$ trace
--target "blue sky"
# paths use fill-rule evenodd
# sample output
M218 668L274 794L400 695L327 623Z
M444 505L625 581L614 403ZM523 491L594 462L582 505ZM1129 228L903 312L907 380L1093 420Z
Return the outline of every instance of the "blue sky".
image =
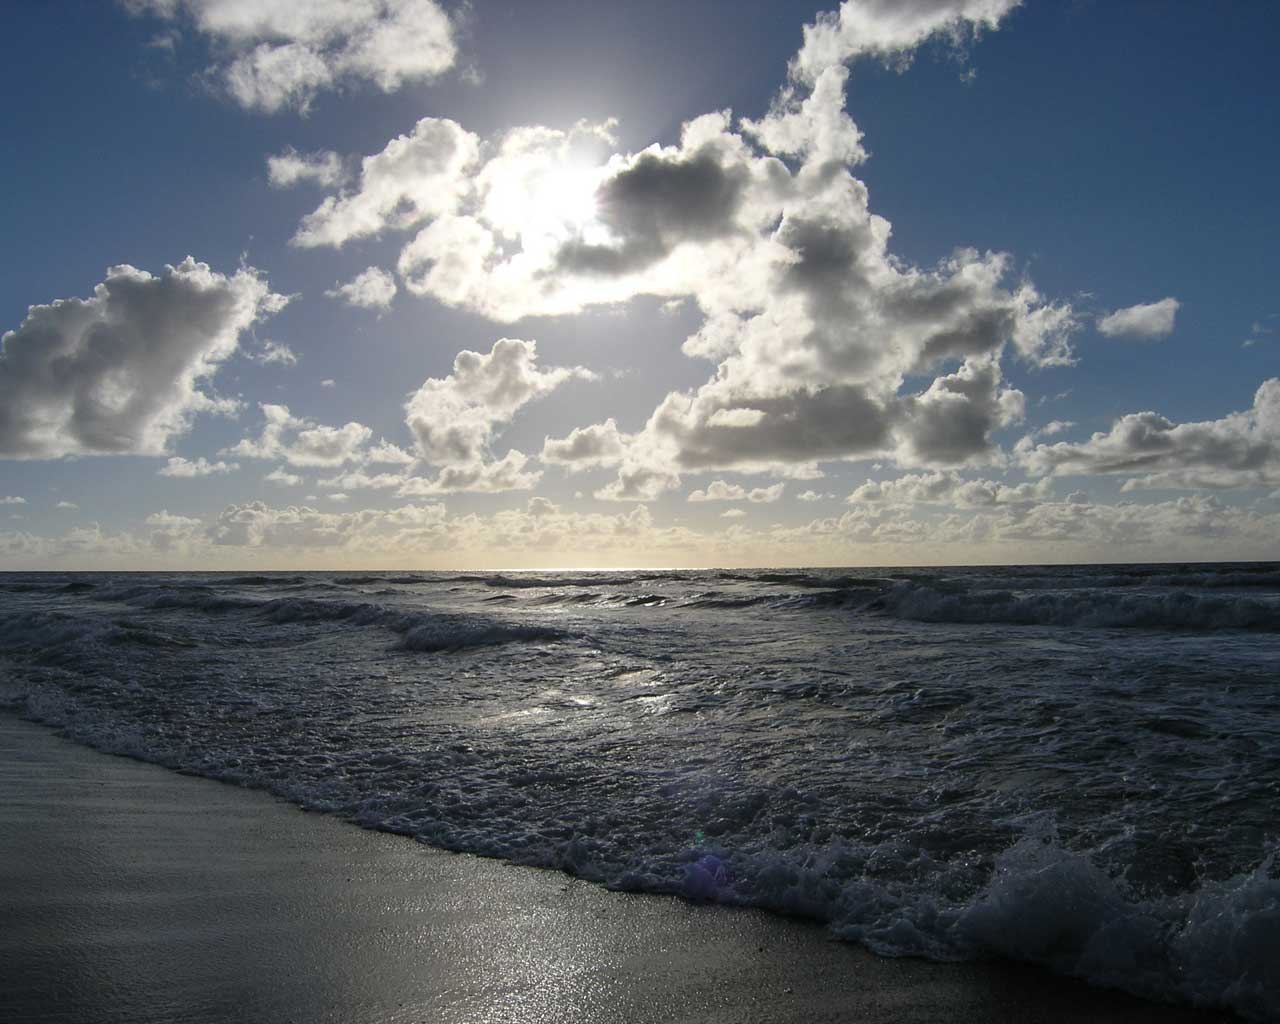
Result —
M848 0L844 3L440 4L427 0L242 5L232 0L131 0L117 5L17 4L3 34L3 234L11 243L0 300L0 567L449 566L884 564L1274 557L1280 537L1280 305L1275 292L1278 11L1267 3L1050 3L1045 0Z

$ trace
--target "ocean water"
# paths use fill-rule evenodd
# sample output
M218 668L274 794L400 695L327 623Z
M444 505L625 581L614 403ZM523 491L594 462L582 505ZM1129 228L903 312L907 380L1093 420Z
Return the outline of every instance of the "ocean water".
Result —
M1021 959L1150 998L1230 1008L1252 1019L1280 1019L1280 563L966 569L546 573L0 574L0 707L58 727L77 741L189 772L269 790L298 804L442 847L562 869L608 886L801 913L880 953L950 959L994 956Z

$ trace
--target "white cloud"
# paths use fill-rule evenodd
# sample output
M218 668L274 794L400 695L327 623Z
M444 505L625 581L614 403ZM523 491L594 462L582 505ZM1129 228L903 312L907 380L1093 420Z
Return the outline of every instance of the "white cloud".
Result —
M721 518L742 518L747 515L746 511L740 508L732 508L721 513Z
M602 423L575 429L564 439L545 438L540 460L549 464L564 465L571 473L602 466L616 465L624 453L625 441L612 417Z
M1156 302L1136 305L1117 310L1099 319L1096 325L1099 332L1109 337L1131 337L1147 340L1164 337L1172 333L1180 303L1176 298L1168 297Z
M1054 420L1050 422L1043 427L1033 432L1030 436L1037 437L1049 437L1064 433L1076 425L1073 421Z
M398 488L405 483L406 477L399 473L386 473L370 474L361 469L347 473L343 473L316 481L320 488L332 488L344 491L367 489L389 489Z
M263 476L263 481L284 486L300 486L304 483L304 479L301 475L292 474L286 471L282 467L278 467Z
M352 306L370 309L388 309L397 292L397 287L393 276L384 270L371 266L350 281L325 292L328 297L341 299Z
M782 496L786 483L780 483L767 487L758 487L749 490L740 485L730 484L723 480L715 480L704 490L700 489L691 492L686 499L691 502L726 501L739 501L746 500L756 503L774 503Z
M55 458L67 455L114 454L161 455L173 438L185 433L196 412L234 412L239 403L213 397L199 387L235 351L240 334L257 319L279 310L288 299L271 293L265 280L249 267L227 277L190 258L156 276L127 265L112 267L89 299L67 299L30 307L22 326L3 335L0 357L0 458Z
M320 380L320 386L327 389L331 389L336 388L336 380L329 378Z
M470 187L469 170L479 154L479 139L449 119L421 118L411 134L393 138L379 153L363 158L357 188L326 198L316 210L304 217L291 242L298 247L341 246L353 239L376 235L388 229L403 230L429 218L453 212Z
M803 492L797 496L798 500L805 502L816 502L823 499L824 495L811 489Z
M388 94L409 83L430 81L452 67L457 56L453 25L436 0L311 0L305 3L282 0L122 0L133 14L146 13L169 20L184 18L214 42L218 60L209 70L242 107L272 112L291 106L305 112L319 90L355 81L369 82Z
M279 154L267 157L268 177L271 186L278 188L290 187L300 183L311 183L324 188L337 187L346 181L346 173L342 159L336 152L326 150L312 153L300 153L291 147Z
M298 357L289 346L283 343L265 339L257 352L249 353L249 358L262 365L268 365L277 364L283 366L292 366L298 363Z
M0 505L23 505L27 504L26 498L19 496L0 496Z
M542 475L540 471L525 470L529 458L519 451L511 450L500 459L468 462L442 466L435 478L411 477L404 480L397 492L401 496L427 496L459 492L492 493L515 490L529 490L537 485Z
M319 425L308 419L292 416L287 406L263 403L260 407L264 417L264 428L257 439L245 438L219 454L255 459L282 459L293 466L310 467L334 467L363 460L372 432L369 428L356 422L350 422L340 427Z
M496 341L488 354L465 350L457 354L451 375L441 379L429 378L406 403L406 421L415 438L419 455L428 464L444 467L434 481L409 481L401 494L418 494L462 490L490 491L532 487L541 474L524 471L527 456L513 450L495 463L490 447L497 429L509 422L519 409L574 378L595 380L595 375L583 367L538 369L536 342L505 338Z
M366 458L369 463L379 464L407 465L416 461L416 456L382 438L377 445L371 447L366 454Z
M746 489L740 485L730 484L723 480L715 480L705 489L691 491L686 499L691 502L732 501L746 500Z
M1020 0L844 0L837 13L820 15L815 24L805 27L803 47L792 63L792 74L800 80L813 81L825 70L865 55L892 57L906 54L934 36L943 35L957 42L984 29L996 29L1004 17L1020 4Z
M158 475L170 477L191 478L230 473L240 468L237 463L228 463L224 461L210 462L202 456L193 461L188 460L182 457L170 457L164 467L158 470Z
M987 508L996 506L1033 504L1046 500L1052 492L1049 479L1013 485L986 479L966 480L955 472L934 472L926 474L910 474L888 481L867 481L848 496L847 503L855 505L889 504L893 505L934 504L965 508Z
M353 238L418 227L402 249L397 267L406 290L503 322L620 303L639 295L696 303L705 320L683 351L717 364L710 381L695 391L670 393L636 434L622 434L610 420L544 442L543 461L573 468L615 465L619 478L595 492L605 500L647 500L679 484L681 471L726 470L814 475L816 460L873 457L915 467L983 465L1002 460L995 434L1024 416L1024 396L1005 384L999 362L1007 349L1036 367L1068 364L1076 316L1069 305L1046 302L1005 253L959 248L933 267L914 267L889 252L890 224L871 210L868 188L849 169L867 157L859 130L845 110L846 62L864 54L902 58L928 38L958 39L998 26L1017 0L847 0L838 13L809 27L788 83L763 119L735 123L728 112L709 113L685 123L678 145L618 154L609 124L518 128L485 143L453 122L428 118L365 161L358 187L329 197L298 229L294 244L341 246ZM424 456L459 460L489 444L493 422L468 410L457 427L436 420L418 435Z
M55 509L62 510L77 510L79 507L77 503L66 500L60 500L55 505Z
M1217 420L1177 424L1152 411L1124 415L1108 431L1094 433L1088 441L1036 445L1027 437L1016 448L1018 458L1029 473L1059 475L1132 474L1125 488L1222 488L1273 485L1280 482L1280 378L1270 378L1257 389L1251 409L1227 415Z

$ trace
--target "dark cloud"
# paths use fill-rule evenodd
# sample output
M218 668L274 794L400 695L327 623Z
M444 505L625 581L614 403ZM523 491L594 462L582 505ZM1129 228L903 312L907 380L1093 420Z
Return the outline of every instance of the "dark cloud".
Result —
M591 244L578 240L564 246L557 257L560 268L571 272L612 275L628 273L658 262L684 241L709 241L732 233L750 176L745 166L723 165L717 152L709 146L689 157L673 158L653 153L640 154L628 168L603 183L597 193L598 219L618 240L617 245Z
M239 336L257 317L280 309L287 300L270 292L265 281L248 268L227 277L190 258L156 276L127 265L113 267L90 299L67 299L31 307L21 327L4 335L0 360L0 457L43 458L87 454L164 454L171 438L184 432L198 411L230 411L237 404L213 399L195 386L236 350Z

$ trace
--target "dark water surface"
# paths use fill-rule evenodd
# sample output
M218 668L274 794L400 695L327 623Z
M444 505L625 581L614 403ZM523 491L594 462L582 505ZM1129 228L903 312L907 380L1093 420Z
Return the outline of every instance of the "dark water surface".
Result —
M615 888L660 892L806 914L879 952L953 959L992 955L1024 959L1149 997L1230 1007L1261 1020L1280 1017L1280 866L1280 564L985 569L641 572L526 574L0 574L0 706L59 727L77 741L198 774L267 789L302 805L451 848L566 870Z

